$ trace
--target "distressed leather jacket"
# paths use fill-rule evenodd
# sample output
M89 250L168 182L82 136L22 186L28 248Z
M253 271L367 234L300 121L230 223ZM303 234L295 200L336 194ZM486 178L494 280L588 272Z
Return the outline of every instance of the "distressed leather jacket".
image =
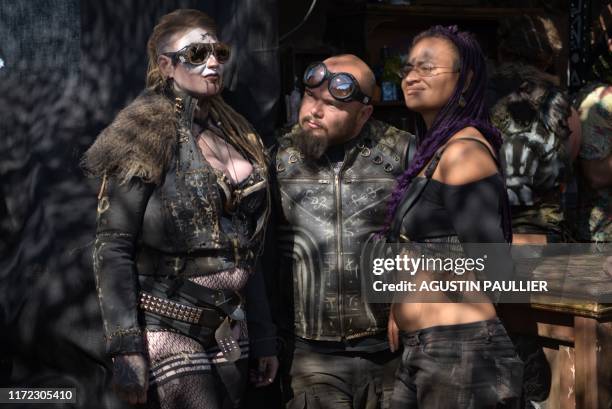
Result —
M280 325L287 331L299 337L312 340L345 341L386 331L389 305L366 303L362 294L362 281L359 268L360 247L366 238L382 229L387 211L387 201L396 184L395 180L405 169L405 165L414 152L416 144L413 135L372 119L367 122L359 135L345 145L345 158L334 167L325 154L317 163L308 163L293 145L291 133L281 138L276 156L276 172L277 184L275 205L278 209L277 243L278 247L278 282L281 311L285 315L278 318Z
M98 205L96 239L94 249L94 269L107 342L107 351L110 355L145 351L142 329L145 324L138 310L139 276L167 277L200 275L239 267L253 272L260 251L269 207L267 173L255 165L251 176L231 189L223 175L206 162L191 131L197 101L188 95L168 96L147 90L118 114L115 120L100 135L85 155L83 164L90 174L103 178ZM246 292L255 287L257 301L249 303L253 317L269 314L262 289L261 276L258 272L248 281ZM215 133L221 132L209 119L208 128ZM253 334L257 337L274 338L268 326L266 336Z

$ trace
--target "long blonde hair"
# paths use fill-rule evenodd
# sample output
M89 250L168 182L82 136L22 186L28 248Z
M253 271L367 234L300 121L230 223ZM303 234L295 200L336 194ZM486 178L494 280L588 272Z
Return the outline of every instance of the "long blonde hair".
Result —
M176 34L195 28L203 28L212 34L216 34L217 28L213 19L203 12L195 9L179 9L161 17L160 21L155 27L147 43L148 63L146 78L146 86L159 92L166 86L166 79L160 69L158 62L161 45L168 41ZM210 99L210 116L220 127L231 143L247 152L266 173L268 169L268 159L261 139L249 122L225 103L221 96L217 95Z

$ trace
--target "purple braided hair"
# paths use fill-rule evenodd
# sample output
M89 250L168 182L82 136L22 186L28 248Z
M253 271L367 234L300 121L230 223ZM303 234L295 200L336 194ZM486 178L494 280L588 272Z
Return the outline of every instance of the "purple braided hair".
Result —
M419 173L431 159L437 150L445 144L455 133L471 125L481 132L497 153L502 143L502 139L498 130L491 125L488 110L485 105L484 96L487 78L485 61L483 53L478 43L469 32L459 31L457 26L444 27L437 25L419 34L413 41L413 47L420 39L435 37L449 40L457 49L460 61L459 72L459 77L456 88L450 99L437 115L430 129L426 132L408 169L398 177L396 187L392 194L389 202L383 235L388 232L396 211L409 184ZM503 229L507 241L511 242L511 222L507 197L505 197ZM461 108L458 103L470 72L473 73L470 85L463 95L465 106Z

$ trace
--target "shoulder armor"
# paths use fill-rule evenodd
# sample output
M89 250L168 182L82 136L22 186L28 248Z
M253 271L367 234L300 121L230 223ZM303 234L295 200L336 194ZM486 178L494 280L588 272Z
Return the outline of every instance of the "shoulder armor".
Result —
M404 170L406 163L410 162L416 150L416 137L412 134L406 131L401 130L383 122L372 119L368 123L370 127L369 139L371 139L375 149L392 158L394 162L399 162L401 170Z
M90 175L100 177L105 174L117 177L120 181L125 182L134 177L138 177L147 182L161 183L164 174L172 159L176 143L177 121L173 104L165 97L147 89L130 104L118 113L112 123L99 134L94 143L85 153L80 164Z
M303 154L293 145L293 133L298 129L299 125L295 125L290 132L284 135L278 139L278 148L276 152L276 172L281 173L287 169L287 166L295 163L302 162L304 158Z

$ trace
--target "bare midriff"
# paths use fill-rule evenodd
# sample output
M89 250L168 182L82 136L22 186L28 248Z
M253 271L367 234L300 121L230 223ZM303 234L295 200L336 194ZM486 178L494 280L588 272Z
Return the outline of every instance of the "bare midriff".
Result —
M492 319L496 317L496 312L494 306L490 303L455 303L451 302L443 303L398 303L393 305L393 313L396 322L399 329L408 332L412 332L431 327L443 325L457 325Z

